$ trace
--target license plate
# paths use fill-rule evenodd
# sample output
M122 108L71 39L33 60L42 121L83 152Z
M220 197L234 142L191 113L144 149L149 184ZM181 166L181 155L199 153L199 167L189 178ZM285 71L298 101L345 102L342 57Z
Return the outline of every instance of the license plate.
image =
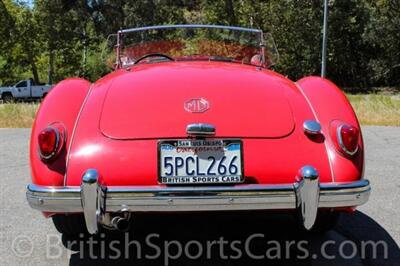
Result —
M229 140L209 139L207 140L169 140L159 141L158 147L159 151L159 183L166 184L196 184L239 183L243 182L242 142L239 140Z

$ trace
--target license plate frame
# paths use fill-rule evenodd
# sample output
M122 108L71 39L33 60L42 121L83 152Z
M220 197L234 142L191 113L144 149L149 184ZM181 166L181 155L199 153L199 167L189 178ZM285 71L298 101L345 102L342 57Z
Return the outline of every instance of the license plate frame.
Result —
M239 184L244 182L244 176L243 143L241 139L163 139L165 140L158 140L157 151L158 176L157 180L159 184L168 185L196 185L219 184ZM197 145L201 142L209 143L216 142L222 143L225 158L225 152L230 152L226 150L230 145L240 145L233 148L238 152L240 157L239 159L240 165L236 165L240 173L236 175L230 175L222 176L224 175L208 176L209 175L201 176L188 176L184 177L180 176L172 176L166 177L162 175L162 146L168 145L175 148L175 151L179 147L185 147L183 148L194 147L218 147L218 145ZM202 180L195 182L178 182L179 179L183 180L185 178L196 180ZM197 144L190 146L183 146L179 144L188 143L188 142ZM193 154L191 155L199 157L199 155ZM199 164L197 160L195 165ZM172 179L176 181L171 182ZM168 180L165 178L171 178Z

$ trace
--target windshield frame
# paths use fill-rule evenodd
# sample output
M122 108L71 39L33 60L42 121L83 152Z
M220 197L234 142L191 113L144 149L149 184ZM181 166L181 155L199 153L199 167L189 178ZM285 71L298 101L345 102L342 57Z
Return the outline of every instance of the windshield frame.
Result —
M259 50L261 61L261 65L264 66L265 64L265 45L264 34L262 30L258 29L241 27L231 26L217 25L195 24L179 24L175 25L166 25L150 26L134 28L119 30L117 33L117 43L115 47L116 49L116 60L115 67L118 69L123 67L121 56L122 40L122 36L125 34L142 31L155 30L171 29L188 28L200 28L217 29L237 31L241 31L254 33L259 34L259 42L260 50Z

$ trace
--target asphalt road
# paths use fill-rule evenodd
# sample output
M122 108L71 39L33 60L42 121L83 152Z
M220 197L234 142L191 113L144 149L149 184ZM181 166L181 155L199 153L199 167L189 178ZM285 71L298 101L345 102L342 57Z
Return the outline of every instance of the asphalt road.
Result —
M78 242L74 243L57 233L51 221L42 217L40 213L29 208L25 198L25 186L29 182L28 143L30 131L26 129L0 129L0 244L0 265L108 265L112 264L127 265L188 265L264 265L268 264L295 265L400 265L400 128L390 127L364 127L363 131L366 144L366 178L370 179L373 189L370 200L367 204L359 208L355 214L346 214L341 217L339 224L335 229L321 236L311 236L297 233L287 216L275 216L268 213L216 214L137 215L134 220L134 228L129 234L106 237L101 236L94 239L82 239ZM157 246L161 251L161 255L156 259L146 259L144 255L157 255ZM176 260L170 257L179 253L180 244L182 248L182 255ZM249 253L245 256L238 256L240 251L246 252L246 242ZM213 246L208 250L209 242L218 243ZM200 254L200 259L190 259ZM378 244L377 248L372 248L371 244ZM119 250L122 259L117 260ZM109 245L112 241L116 241L114 246ZM295 245L289 245L292 240ZM228 260L225 256L232 256Z

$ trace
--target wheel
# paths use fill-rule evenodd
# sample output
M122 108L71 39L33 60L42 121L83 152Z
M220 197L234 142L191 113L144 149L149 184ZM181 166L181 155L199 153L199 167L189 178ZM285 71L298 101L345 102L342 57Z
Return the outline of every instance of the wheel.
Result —
M2 96L3 101L6 103L11 103L15 101L15 100L11 93L4 93Z
M340 216L340 212L328 210L319 210L317 216L316 221L312 229L311 228L311 233L320 234L322 234L333 229L336 225L338 222Z
M52 217L53 222L58 232L65 235L70 236L76 236L80 234L84 234L84 235L88 234L83 214L75 214L67 215L59 214Z

